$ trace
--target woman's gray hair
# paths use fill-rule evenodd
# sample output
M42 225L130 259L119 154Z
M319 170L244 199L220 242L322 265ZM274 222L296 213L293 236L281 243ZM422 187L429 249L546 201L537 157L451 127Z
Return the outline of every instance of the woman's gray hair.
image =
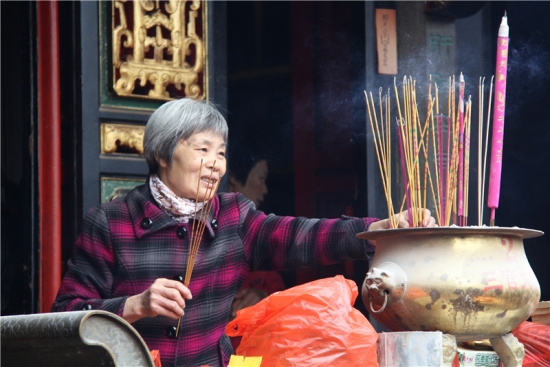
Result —
M163 159L170 165L171 164L174 152L179 142L183 139L187 139L195 133L210 131L214 133L219 134L223 137L225 144L228 140L228 127L225 119L219 111L213 105L198 101L185 98L168 102L160 106L150 117L145 128L144 141L144 155L149 168L149 174L153 174L158 172L159 166L158 160Z

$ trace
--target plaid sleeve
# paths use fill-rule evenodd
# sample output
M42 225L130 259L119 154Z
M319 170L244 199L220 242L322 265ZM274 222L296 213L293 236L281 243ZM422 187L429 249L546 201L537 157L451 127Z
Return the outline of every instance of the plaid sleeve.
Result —
M125 302L128 297L114 297L111 293L115 268L115 255L111 245L109 228L105 212L99 207L91 209L84 218L83 229L75 245L72 259L68 260L68 269L64 277L51 311L69 311L95 309L109 311L122 317Z
M344 217L336 219L311 219L300 217L286 217L273 215L254 210L249 210L243 222L243 242L250 255L251 269L256 270L283 269L332 264L350 260L359 260L368 259L369 255L373 253L375 248L370 242L358 239L355 234L366 231L371 223L379 220L375 218L364 218Z

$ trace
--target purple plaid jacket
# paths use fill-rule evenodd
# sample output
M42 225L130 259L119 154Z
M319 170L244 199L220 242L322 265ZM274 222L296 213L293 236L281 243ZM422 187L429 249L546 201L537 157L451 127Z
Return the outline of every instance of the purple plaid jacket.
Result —
M178 339L167 337L167 329L176 325L177 321L164 317L144 318L133 324L151 350L159 350L163 367L178 366L197 367L203 365L214 367L227 365L233 350L225 331L233 298L251 270L284 269L333 263L353 259L365 259L375 248L367 242L357 239L355 235L365 230L375 218L311 219L268 215L255 209L254 204L239 193L221 193L215 198L195 263L189 287L194 298L187 301ZM67 311L87 309L97 309L109 311L121 316L127 297L143 292L158 278L173 278L178 275L184 276L187 261L191 223L177 223L157 206L147 184L138 187L128 194L126 200L116 200L91 209L85 217L82 232L78 239L52 311Z

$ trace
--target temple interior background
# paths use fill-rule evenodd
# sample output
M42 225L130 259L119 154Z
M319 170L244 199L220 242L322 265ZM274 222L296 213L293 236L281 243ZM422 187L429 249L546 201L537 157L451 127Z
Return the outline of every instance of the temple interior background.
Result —
M507 12L510 29L510 43L501 195L496 217L497 225L542 230L545 236L525 241L525 250L541 286L541 300L550 300L550 221L546 218L550 205L550 115L547 110L550 100L550 2L498 1L470 2L457 1L439 13L428 14L422 11L425 2L315 1L214 1L219 23L212 24L215 44L225 46L211 51L222 65L215 70L221 89L217 103L226 116L230 129L230 144L248 144L269 159L268 194L262 210L282 215L333 217L343 214L385 216L377 168L370 154L363 90L374 91L392 85L394 75L378 75L373 20L375 8L397 9L399 76L412 75L419 83L427 82L430 61L439 62L441 72L464 73L469 84L474 86L480 76L490 77L494 72L495 39L502 15ZM37 68L41 61L37 45L37 2L2 1L2 315L40 312L40 216L43 197L39 191L39 111ZM99 121L128 121L143 125L152 110L140 110L131 114L111 108L102 108L100 99L89 99L85 96L100 94L99 61L88 57L89 40L98 38L97 26L88 32L87 25L99 22L81 11L92 2L59 1L60 80L62 209L62 262L66 263L79 230L84 212L95 199L88 196L91 189L99 198L99 186L91 188L89 166L112 167L100 160L94 136L87 133ZM427 25L453 31L453 59L438 59L427 52L419 53L416 42L426 36ZM341 271L339 267L289 275L288 282L294 284ZM135 167L139 174L121 173L122 177L146 177L145 162L129 157L127 167ZM369 264L358 264L351 276L361 280ZM99 69L95 78L84 77L91 66ZM98 118L90 123L89 108L96 110Z

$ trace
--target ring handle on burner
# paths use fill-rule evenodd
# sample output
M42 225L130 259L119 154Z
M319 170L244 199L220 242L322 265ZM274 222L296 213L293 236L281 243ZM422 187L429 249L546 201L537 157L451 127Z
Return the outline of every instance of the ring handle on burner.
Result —
M388 292L383 292L385 297L384 300L384 302L382 306L379 310L376 311L373 309L372 300L369 293L369 308L372 313L376 314L382 312L385 308L387 304L388 300Z
M404 297L406 290L407 278L400 266L392 262L384 262L372 267L366 275L363 285L363 298L365 306L367 306L374 315L382 312L388 307L393 307L392 305L398 302ZM374 310L373 305L373 298L379 299L384 297L382 306L379 310Z

